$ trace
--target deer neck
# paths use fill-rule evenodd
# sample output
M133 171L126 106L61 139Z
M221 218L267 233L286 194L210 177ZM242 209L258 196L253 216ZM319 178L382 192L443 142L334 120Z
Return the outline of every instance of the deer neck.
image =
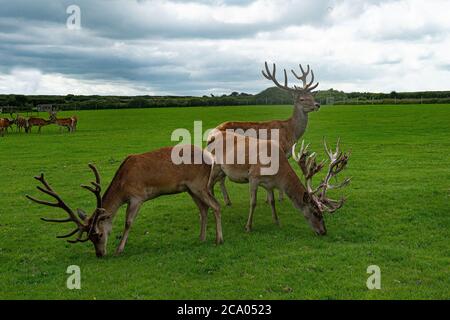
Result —
M110 185L104 194L102 198L102 205L108 214L114 218L118 210L124 203L123 199L119 196L118 197L119 193L114 191L115 190L115 186L114 185Z
M306 129L308 121L308 114L303 110L302 106L298 105L294 105L294 108L292 116L290 119L291 132L293 133L293 137L294 141L297 141L304 133Z
M283 178L281 182L280 189L284 191L285 193L290 199L295 207L301 211L304 206L304 195L306 190L302 183L295 172L291 167Z

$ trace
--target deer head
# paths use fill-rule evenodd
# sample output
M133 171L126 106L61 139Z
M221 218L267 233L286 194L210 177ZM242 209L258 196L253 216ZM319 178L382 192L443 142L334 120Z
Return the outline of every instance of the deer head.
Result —
M284 85L280 84L276 78L276 66L274 62L273 64L272 71L270 71L267 62L265 62L265 72L263 69L262 73L265 78L274 82L275 85L281 89L292 93L294 98L294 103L297 108L301 108L303 111L307 113L312 111L316 111L320 108L320 104L315 101L314 96L312 92L320 83L317 83L313 85L314 81L314 72L311 70L309 65L307 65L307 71L304 70L301 64L299 64L300 70L302 74L300 77L295 71L291 69L292 74L298 79L302 81L302 86L295 85L292 87L288 87L288 79L286 69L284 69ZM307 77L311 71L311 79L309 83L307 81Z
M91 182L92 186L86 185L81 185L81 187L91 192L95 195L97 203L93 213L89 218L81 209L77 209L77 214L68 206L46 181L43 172L40 176L34 177L45 187L37 186L38 190L54 198L57 202L50 202L37 199L28 195L26 197L36 203L47 206L62 208L69 216L65 219L55 219L41 218L42 221L61 223L72 222L76 224L76 228L67 234L60 236L56 238L67 238L72 236L78 234L74 240L66 240L70 243L86 242L90 240L94 245L97 257L106 255L106 247L108 235L111 229L111 222L110 215L102 208L102 204L100 180L100 176L97 169L94 165L89 164L90 169L92 170L95 176L95 181ZM84 238L82 236L86 234Z
M334 177L337 181L337 174L345 168L349 159L350 153L345 153L339 150L339 139L338 139L335 151L329 149L324 138L324 145L325 151L329 159L328 169L327 173L319 185L315 189L312 185L312 180L313 176L320 172L327 162L323 160L318 164L316 160L316 152L310 153L308 149L309 145L305 145L303 140L299 153L294 152L296 145L293 146L292 153L294 159L300 167L305 179L306 189L304 200L305 205L304 210L304 215L315 232L320 235L326 235L326 229L323 217L324 213L332 213L341 208L345 201L345 197L338 200L334 200L326 196L326 192L331 189L335 189L343 187L350 183L350 178L345 178L341 183L331 184L330 181Z

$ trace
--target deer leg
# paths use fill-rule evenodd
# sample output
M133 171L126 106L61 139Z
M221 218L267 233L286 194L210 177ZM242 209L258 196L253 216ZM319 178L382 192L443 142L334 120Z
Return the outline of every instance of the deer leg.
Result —
M275 224L280 225L278 216L277 215L275 206L275 202L274 191L272 190L267 190L268 201L271 207L272 215L273 220Z
M283 201L284 199L284 194L283 190L279 190L279 194L278 199L279 201Z
M200 232L200 240L205 242L206 238L206 231L207 221L208 205L204 203L201 199L189 191L189 193L191 196L193 200L199 209L200 217L200 225L201 223Z
M137 215L139 210L142 203L141 201L132 199L129 203L127 208L125 226L124 232L120 242L116 250L116 254L119 254L123 252L130 230L134 220Z
M250 206L248 220L246 225L245 228L247 232L250 232L252 228L254 210L255 210L257 199L257 193L258 185L255 180L250 180Z
M208 190L209 188L211 194L214 195L214 187L217 182L219 182L224 199L225 204L228 206L232 205L227 191L225 185L225 180L226 176L224 172L222 171L221 166L217 164L213 164L211 168L211 171L208 183Z
M224 242L223 237L221 221L221 214L220 205L216 199L212 196L208 190L209 189L204 189L206 190L202 190L196 194L199 198L213 210L215 218L216 226L216 244L218 245L223 243Z
M220 181L219 181L222 194L223 194L224 201L226 206L231 206L231 201L228 194L225 184L225 180L226 176L222 176L224 177L221 177Z

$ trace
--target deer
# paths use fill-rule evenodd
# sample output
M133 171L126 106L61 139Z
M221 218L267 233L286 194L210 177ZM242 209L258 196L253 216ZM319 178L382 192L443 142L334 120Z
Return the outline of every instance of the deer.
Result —
M0 118L0 132L1 136L4 136L4 133L7 132L8 128L14 124L14 120L13 120L6 118Z
M25 119L27 118L21 116L17 116L17 119L16 117L15 121L17 128L18 132L21 132L23 128L26 132L27 131L28 125L28 119Z
M221 131L232 130L243 130L245 135L246 130L253 129L258 132L261 128L269 131L273 129L279 129L279 144L287 158L290 158L292 146L302 137L306 129L308 121L308 113L319 110L320 104L316 102L312 91L318 87L319 83L314 84L314 73L308 64L306 72L300 63L299 65L301 73L300 77L292 68L291 71L295 78L302 81L302 86L293 85L291 88L288 84L288 79L286 69L284 69L284 84L281 84L276 77L276 65L274 62L271 71L266 61L265 63L265 70L261 71L263 76L267 79L272 81L277 87L292 94L294 99L294 107L292 116L285 120L275 120L259 122L243 122L231 121L225 122L214 128ZM225 177L221 177L218 181L222 192L225 204L229 206L231 203L225 184ZM274 196L267 194L267 201ZM280 200L283 200L283 193L280 191ZM307 78L311 72L311 79L308 83Z
M27 130L28 125L28 121L27 119L23 117L18 115L18 113L16 113L15 119L12 113L10 113L11 117L13 118L13 122L16 126L17 132L21 132L24 128L26 132Z
M77 122L78 120L76 116L75 115L69 118L57 118L56 114L57 113L53 111L51 112L50 113L50 119L52 122L53 123L57 125L62 129L63 127L67 128L69 132L74 132L76 129Z
M250 195L250 208L245 230L251 232L253 224L253 216L256 205L258 186L264 187L268 192L273 221L279 225L279 220L276 210L273 189L278 189L285 193L291 201L296 209L300 210L311 227L317 235L325 235L327 231L325 226L324 213L333 213L344 205L345 199L335 200L327 197L326 192L331 189L341 188L349 184L351 178L347 178L342 182L334 185L330 183L331 179L336 177L346 166L350 155L339 150L339 139L335 151L329 149L324 138L324 147L329 159L328 170L325 177L315 189L312 185L313 176L319 172L325 165L325 160L317 164L316 153L310 153L308 149L309 145L305 146L303 141L299 153L295 153L296 144L291 148L291 153L302 171L305 181L306 187L302 182L283 153L284 151L276 141L260 139L224 132L216 131L214 135L215 139L214 144L210 144L207 148L214 156L208 185L210 189L216 180L225 174L232 182L241 183L249 183ZM278 170L273 174L266 174L261 171L266 165L261 162L260 157L262 150L268 149L278 151L271 161L278 161ZM245 151L245 161L239 164L235 158L235 151L240 149ZM251 145L258 147L258 160L251 163ZM216 143L221 139L221 144Z
M211 163L204 160L200 164L188 163L175 164L170 158L175 147L165 147L151 152L128 156L120 165L106 191L102 194L100 175L95 165L89 163L89 168L94 172L95 180L89 185L82 185L81 187L93 193L96 199L96 207L90 217L83 210L78 209L76 215L74 210L68 206L47 181L43 173L34 178L44 186L37 186L38 190L56 200L56 202L50 202L25 195L30 200L40 205L61 208L69 215L64 219L58 219L40 218L44 221L59 223L73 222L76 226L75 230L56 238L67 238L78 234L74 240L66 240L70 243L86 242L90 240L94 246L97 257L103 257L107 252L107 244L109 235L112 229L113 220L118 210L122 205L127 204L125 227L115 254L123 253L131 227L143 203L160 196L186 192L190 195L200 212L200 241L206 241L206 234L207 214L210 207L214 213L216 225L216 245L223 244L220 205L207 188L209 179ZM210 160L212 156L195 146L190 146L190 157L203 156Z
M52 122L52 120L46 120L42 118L35 117L32 117L28 118L28 125L26 128L26 133L31 132L31 130L33 126L37 126L38 128L38 133L41 133L41 128L44 126L50 125Z

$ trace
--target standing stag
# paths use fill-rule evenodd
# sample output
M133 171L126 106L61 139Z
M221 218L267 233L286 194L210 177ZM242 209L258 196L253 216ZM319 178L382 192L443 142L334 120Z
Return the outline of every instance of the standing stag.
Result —
M334 152L328 148L324 140L325 149L330 161L327 174L318 187L312 188L312 177L324 167L325 161L317 163L315 153L309 153L308 146L305 147L303 142L300 152L296 155L294 145L291 152L302 171L306 182L306 188L302 183L284 155L283 150L275 141L258 139L251 137L215 131L215 144L207 146L212 149L215 158L212 166L209 184L210 189L219 176L224 174L232 181L238 183L250 183L250 207L248 219L245 229L249 232L252 228L254 211L256 206L257 190L260 185L268 191L273 220L278 225L279 221L276 211L273 189L281 190L289 197L295 208L301 211L313 230L319 235L326 235L326 230L323 216L325 212L333 213L342 206L345 199L334 200L327 197L326 192L330 189L343 187L349 183L351 179L345 179L342 183L335 185L330 185L330 180L346 167L350 155L339 151L339 139ZM271 175L261 173L261 169L268 166L261 163L261 150L267 150L278 147L279 155L271 159L272 163L278 160L278 169L276 173ZM236 150L245 150L245 161L241 164L235 161ZM252 147L258 146L258 155L256 163L250 161L255 154L250 154ZM220 150L214 149L217 145L222 146ZM216 144L222 138L222 143Z
M49 222L73 222L77 225L73 231L57 238L64 238L72 236L78 233L78 237L74 240L67 240L71 243L84 242L89 240L94 244L96 255L100 257L105 255L108 238L112 228L112 222L118 210L123 204L127 203L126 220L124 232L116 252L118 254L123 251L133 222L137 215L140 207L144 202L155 198L164 195L186 192L190 195L199 209L201 224L200 238L203 242L206 238L206 228L208 208L212 208L216 221L216 243L220 245L223 241L221 222L220 206L207 189L211 166L204 162L200 164L174 164L171 159L172 147L168 147L137 155L130 155L123 161L106 191L101 195L100 175L94 165L89 165L95 176L95 182L92 182L92 186L81 186L94 194L97 200L97 206L90 218L78 208L77 214L65 203L46 181L43 174L35 178L45 187L37 186L38 190L56 199L55 203L39 200L27 195L27 198L39 204L61 208L68 213L69 217L61 220L41 218ZM204 156L209 157L203 150L191 145L191 159Z
M29 118L28 119L28 126L24 128L28 134L29 131L30 133L33 126L37 126L38 128L38 133L41 133L41 128L44 126L50 125L52 122L52 120L46 120L42 118L35 117L31 117Z
M306 72L303 68L301 64L299 66L302 74L300 77L294 70L290 70L297 79L302 81L302 86L297 86L289 87L286 69L284 69L284 84L280 84L276 78L276 66L274 62L271 72L266 61L265 63L265 72L263 69L262 73L265 78L272 81L279 88L285 91L292 93L294 100L294 108L292 116L286 120L275 120L260 122L224 122L215 128L221 131L230 130L242 130L246 131L253 128L259 135L259 130L263 129L267 130L268 134L267 138L270 139L270 129L279 129L279 145L288 159L291 155L291 148L305 132L308 121L308 113L319 110L320 104L315 101L312 91L317 87L319 83L314 84L314 73L308 64ZM226 205L232 205L228 193L225 186L225 177L218 179ZM307 83L307 78L311 71L311 80ZM267 194L268 202L273 195ZM283 194L280 190L280 200Z
M63 127L67 128L69 132L74 132L76 129L77 122L78 120L76 116L74 114L72 117L68 118L57 118L56 114L57 113L53 111L51 112L50 113L50 119L52 122L53 123L57 125L62 129Z

